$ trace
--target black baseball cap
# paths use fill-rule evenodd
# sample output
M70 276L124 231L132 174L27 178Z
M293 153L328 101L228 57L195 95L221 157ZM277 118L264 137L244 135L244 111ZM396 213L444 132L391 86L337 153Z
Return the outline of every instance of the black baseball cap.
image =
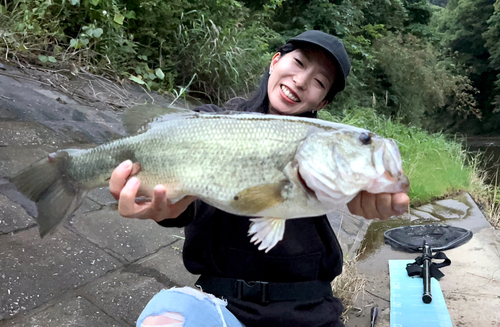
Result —
M292 44L301 43L309 43L319 47L331 56L336 67L336 73L335 80L330 92L334 91L334 95L344 89L346 84L346 79L349 74L351 68L351 64L343 43L336 37L318 30L309 30L291 39L287 42Z

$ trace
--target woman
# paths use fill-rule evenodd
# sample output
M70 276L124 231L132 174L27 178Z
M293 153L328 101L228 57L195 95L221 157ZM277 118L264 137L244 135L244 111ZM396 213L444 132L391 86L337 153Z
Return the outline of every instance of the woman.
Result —
M119 200L119 211L122 216L156 220L161 226L185 226L186 236L183 255L186 268L194 274L202 274L197 283L205 293L189 288L162 291L149 302L137 322L137 326L327 326L343 326L339 318L343 309L341 302L332 296L330 282L342 272L342 251L326 217L322 216L287 221L286 238L268 253L258 250L249 240L247 234L250 221L219 210L189 196L171 206L168 200L168 191L161 185L155 186L153 202L138 204L134 202L140 182L134 177L127 181L131 171L131 164L129 160L117 167L110 180L110 192ZM338 38L319 31L307 31L289 41L273 56L268 72L263 76L259 89L249 101L234 101L228 104L233 109L281 115L291 115L312 117L332 100L336 94L345 88L345 81L350 69L350 63L343 45ZM406 211L409 201L407 194L372 194L362 192L347 205L351 213L370 219L378 218L387 219L393 215L399 215ZM195 109L203 111L219 111L223 110L213 105L206 105ZM213 294L228 300L227 306Z

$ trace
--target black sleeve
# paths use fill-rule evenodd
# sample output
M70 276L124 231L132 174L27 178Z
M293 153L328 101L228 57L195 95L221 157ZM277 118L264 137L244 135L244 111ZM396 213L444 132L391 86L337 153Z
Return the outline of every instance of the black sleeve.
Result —
M196 203L200 201L201 200L196 200L187 207L187 209L176 218L172 219L165 219L163 220L158 222L158 224L164 227L182 227L186 226L192 222L196 214L198 204Z
M176 218L172 219L165 219L157 223L164 227L182 227L186 226L191 223L196 215L197 209L199 206L200 200L196 200L188 206L186 210L180 215ZM223 112L224 110L216 105L210 104L199 106L193 109L193 111L202 112Z

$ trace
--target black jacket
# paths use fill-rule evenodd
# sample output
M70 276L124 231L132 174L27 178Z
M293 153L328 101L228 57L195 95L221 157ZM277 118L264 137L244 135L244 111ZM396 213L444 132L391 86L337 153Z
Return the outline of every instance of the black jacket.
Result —
M191 273L209 276L243 279L247 281L288 282L297 282L317 280L331 281L342 272L342 250L326 216L322 216L287 220L283 240L267 253L258 250L257 246L251 243L248 234L250 223L248 217L236 216L217 209L197 199L185 212L175 219L161 220L160 225L167 227L185 227L186 238L183 253L184 264ZM305 326L309 327L322 326L343 326L339 320L343 307L339 299L329 296L311 300L271 302L264 304L260 304L228 298L228 309L243 323L248 327L257 326ZM207 105L196 109L206 111L220 111L221 109L213 105Z

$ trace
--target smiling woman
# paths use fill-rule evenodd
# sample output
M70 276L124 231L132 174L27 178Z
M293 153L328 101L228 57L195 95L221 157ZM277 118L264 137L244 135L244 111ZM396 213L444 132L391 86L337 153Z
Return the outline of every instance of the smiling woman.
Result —
M341 273L343 264L341 247L325 215L286 221L286 234L282 241L265 252L250 243L248 218L223 211L198 199L187 197L173 204L168 200L172 191L161 185L155 186L153 200L148 203L135 203L141 181L130 177L133 165L130 161L116 168L110 180L110 191L119 201L119 211L122 216L156 220L163 227L185 227L186 237L183 252L184 264L191 273L202 275L196 284L205 294L191 289L162 291L150 301L137 321L137 326L248 326L275 326L342 327L340 319L343 308L341 301L333 296L330 282ZM316 112L332 101L336 94L344 89L351 65L343 45L337 37L318 31L307 31L292 39L278 50L254 95L248 100L230 102L225 106L234 110L291 116L316 117ZM377 218L387 219L391 216L401 214L406 210L409 200L405 192L393 194L386 193L372 194L362 191L348 205L350 212L370 219ZM262 192L261 186L256 194L266 204L282 192ZM198 111L219 112L225 110L214 105L205 105L194 109ZM358 136L355 141L366 145L372 143L370 134ZM331 189L325 185L321 203L332 200ZM306 180L315 170L315 165L309 165L300 173ZM307 158L323 152L312 149ZM265 169L263 165L253 164L252 169ZM284 220L274 219L275 225L284 224ZM353 165L356 160L351 158L344 165ZM227 298L227 304L216 298Z
M325 98L334 82L335 74L335 65L325 53L321 50L310 47L309 48L297 49L288 54L283 56L279 53L275 54L272 60L270 70L270 75L268 83L268 90L270 106L269 112L273 114L280 114L293 115L301 113L305 111L317 111L321 109L330 102Z
M346 79L350 71L351 65L343 44L338 38L319 31L306 31L280 47L274 56L268 69L261 80L260 84L250 99L244 101L240 98L228 102L225 106L228 110L282 114L316 118L316 112L332 101L336 95L346 87ZM310 93L315 93L319 97L314 99ZM304 93L305 98L300 98L298 93ZM308 88L315 88L316 91L311 92Z

